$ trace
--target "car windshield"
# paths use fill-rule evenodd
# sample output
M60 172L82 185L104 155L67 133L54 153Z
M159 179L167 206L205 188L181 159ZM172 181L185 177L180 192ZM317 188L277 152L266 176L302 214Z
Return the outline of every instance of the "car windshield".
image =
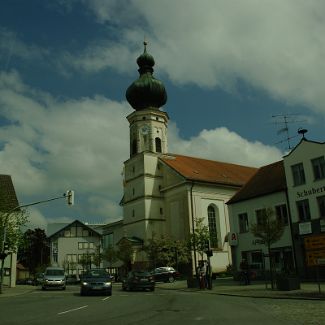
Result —
M95 269L97 270L93 269L95 270L90 270L84 274L84 276L89 277L108 277L109 275L105 270L101 269Z
M63 276L64 274L64 270L52 269L54 270L47 270L45 274L48 275L59 276Z

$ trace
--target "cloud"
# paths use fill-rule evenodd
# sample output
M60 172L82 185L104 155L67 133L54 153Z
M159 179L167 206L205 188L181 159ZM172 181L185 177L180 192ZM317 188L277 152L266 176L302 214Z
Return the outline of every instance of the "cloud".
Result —
M282 159L283 153L275 147L265 145L260 142L250 142L234 132L231 131L224 127L218 128L211 130L202 130L197 136L193 137L189 140L184 140L179 137L176 125L172 123L169 127L169 148L171 152L185 155L199 157L219 161L234 163L242 165L258 167L277 161Z
M325 114L325 94L323 90L325 65L324 57L325 49L325 40L323 36L325 3L318 1L288 0L256 0L238 1L210 0L200 1L188 0L184 11L184 1L156 1L154 5L148 0L126 1L83 0L83 2L102 24L112 23L117 25L116 30L120 32L118 43L103 42L95 47L94 56L89 48L74 60L69 60L89 71L103 69L118 60L125 63L116 65L120 70L134 60L133 55L130 56L129 49L136 46L146 35L149 40L149 51L153 53L159 65L159 71L164 70L173 82L179 84L192 84L208 88L220 87L230 91L235 91L238 80L242 80L254 87L266 91L270 96L289 104L298 104L306 106L319 113ZM121 57L116 57L115 53L121 53ZM132 24L127 23L132 19Z
M17 194L21 202L26 203L49 198L63 193L68 189L74 189L76 193L76 205L70 208L68 213L65 201L45 207L53 212L51 220L102 220L119 220L122 213L119 204L123 194L122 175L123 162L129 157L129 128L126 117L130 112L130 106L125 102L117 102L101 96L88 97L58 101L48 93L37 91L25 84L17 72L0 73L0 113L9 122L0 128L0 138L5 142L0 153L0 173L12 175ZM188 140L180 138L176 124L171 121L169 125L169 143L171 152L247 165L258 166L281 159L281 153L277 149L258 142L252 143L225 128L219 128L212 130L203 130L197 135ZM40 210L35 205L31 214L31 223L43 226L48 219L45 210Z

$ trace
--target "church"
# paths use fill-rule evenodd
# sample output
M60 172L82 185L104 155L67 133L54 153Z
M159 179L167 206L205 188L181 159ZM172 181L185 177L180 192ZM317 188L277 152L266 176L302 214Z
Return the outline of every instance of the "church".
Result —
M148 53L144 42L144 51L137 59L139 78L130 85L126 92L126 99L134 110L127 118L129 125L130 147L130 156L124 163L124 193L121 203L123 210L123 219L117 228L110 229L109 224L104 233L113 237L110 241L115 244L123 239L131 242L134 248L132 266L143 265L146 261L146 257L141 248L148 240L154 236L166 235L175 240L187 240L194 229L196 218L204 218L204 224L209 227L210 243L213 254L210 260L213 273L222 272L232 263L231 250L226 237L230 231L228 211L226 203L252 176L256 172L256 168L200 158L168 153L168 113L162 109L167 101L167 93L163 83L153 76L155 62L153 56ZM192 270L195 270L199 256L193 251L192 256Z

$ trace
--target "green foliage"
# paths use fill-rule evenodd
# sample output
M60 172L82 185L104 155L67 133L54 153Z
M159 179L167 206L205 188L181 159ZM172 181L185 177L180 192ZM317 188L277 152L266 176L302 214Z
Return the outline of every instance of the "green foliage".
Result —
M208 240L209 242L210 236L209 230L208 226L204 224L204 218L196 218L194 219L195 223L195 227L194 232L191 233L189 243L191 249L197 252L201 255L201 259L203 259L204 254L206 250L206 244Z
M89 269L91 268L92 258L92 253L91 255L88 251L87 253L82 255L79 260L79 264L81 265L83 269Z
M103 255L103 259L107 261L108 262L110 266L118 260L117 253L117 252L112 245L110 245L104 250Z
M44 230L39 228L33 230L29 229L23 234L22 239L19 244L18 255L18 260L26 267L27 267L32 274L37 273L37 269L41 268L45 268L49 263L50 259L50 250L46 234Z
M146 253L150 263L150 267L153 268L160 266L166 265L171 266L176 266L176 268L178 264L188 263L190 255L188 248L187 243L182 241L177 240L173 240L169 237L164 235L157 237L154 235L148 242L143 249Z
M133 253L133 249L132 245L129 241L125 239L126 240L122 240L119 244L116 256L119 259L123 262L125 268L128 269L132 259Z
M96 246L96 249L94 254L93 255L93 263L99 268L101 263L103 259L103 255L100 250L100 245Z
M19 211L15 211L9 213L1 211L0 214L0 246L4 240L8 245L9 251L13 252L17 252L18 246L22 239L23 234L20 229L22 226L26 225L28 216L25 210L20 210ZM0 248L2 251L3 247L1 245Z
M284 230L284 224L276 218L275 219L275 214L273 208L268 208L263 210L262 219L263 217L263 222L259 224L251 224L250 229L251 233L256 237L262 239L268 247L269 247L276 242L282 237Z

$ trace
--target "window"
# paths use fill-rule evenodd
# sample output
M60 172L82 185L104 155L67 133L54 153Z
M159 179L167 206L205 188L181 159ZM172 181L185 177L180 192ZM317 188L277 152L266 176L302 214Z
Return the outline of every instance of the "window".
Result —
M263 208L263 209L256 210L256 224L259 226L264 225L266 221L266 209Z
M242 233L248 232L248 217L247 213L243 213L238 215L239 228L239 232Z
M162 152L161 143L161 139L157 137L156 136L155 141L156 152Z
M315 180L324 179L325 177L325 162L324 157L318 157L320 158L313 159L311 160L313 168L314 174L314 176Z
M163 208L160 208L160 215L163 215Z
M317 199L319 210L319 214L320 218L325 218L325 196L319 196L321 197L317 197Z
M210 244L211 248L217 248L218 246L218 240L217 231L216 218L215 209L214 207L210 205L208 208L208 225L210 237Z
M103 245L104 249L108 248L109 247L113 247L114 242L113 238L114 240L114 234L112 233L108 234L103 235Z
M296 201L298 213L299 219L301 221L306 221L311 219L309 206L309 202L307 198L306 200Z
M305 175L303 165L304 164L301 163L291 166L293 176L294 186L296 186L300 185L305 184Z
M94 247L94 243L92 242L79 242L78 245L78 249L93 249Z
M69 262L77 262L77 254L67 254L66 256L66 260Z
M276 205L275 209L277 220L281 222L285 225L288 225L288 217L287 208L285 204L277 206Z
M132 155L138 154L137 153L137 141L135 138L132 142L132 150L131 148Z

